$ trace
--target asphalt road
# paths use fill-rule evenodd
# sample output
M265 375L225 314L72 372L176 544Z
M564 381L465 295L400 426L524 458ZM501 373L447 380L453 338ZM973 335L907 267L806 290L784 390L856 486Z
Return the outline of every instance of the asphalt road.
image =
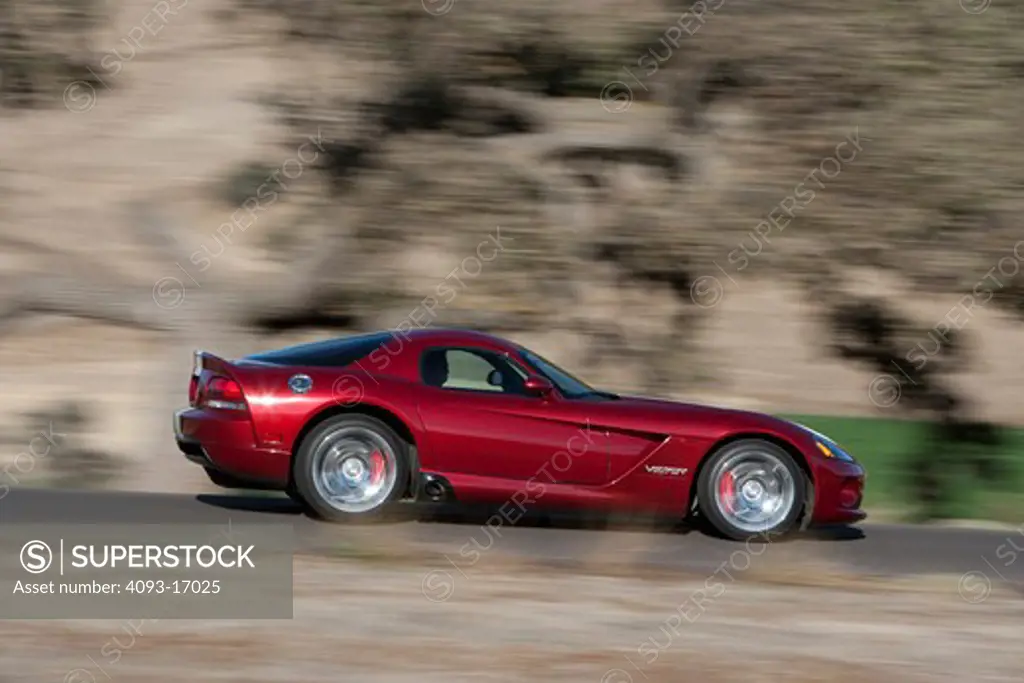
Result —
M293 523L298 549L309 552L334 551L358 543L361 538L391 538L412 549L444 554L459 572L493 551L550 563L603 562L690 571L713 571L724 563L737 561L736 551L744 551L744 545L684 529L621 528L603 529L588 528L587 521L568 517L520 520L514 525L486 528L487 513L462 515L412 508L402 521L353 525L332 525L307 518L290 500L274 497L243 497L213 494L183 495L14 489L0 500L0 526L33 523L76 522L147 523L243 524L257 522ZM771 546L772 561L803 563L814 560L872 575L941 574L963 575L972 572L976 578L1024 589L1024 526L1014 532L896 525L865 525L813 531Z

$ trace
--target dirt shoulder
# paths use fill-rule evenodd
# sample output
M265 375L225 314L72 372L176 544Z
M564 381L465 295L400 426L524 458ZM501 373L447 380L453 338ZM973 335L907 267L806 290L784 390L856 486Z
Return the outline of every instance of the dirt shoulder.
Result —
M766 576L751 576L712 590L706 577L646 577L582 575L497 565L461 583L447 598L436 590L436 566L299 558L295 561L295 619L287 622L189 621L143 622L132 637L122 621L6 622L0 625L0 663L9 681L68 680L79 683L95 680L146 680L156 683L202 680L237 681L371 681L478 680L583 681L608 683L755 680L854 682L1016 680L1024 664L1019 643L1024 603L997 590L981 603L969 604L957 594L955 579L890 582L833 579L812 585L783 585ZM121 645L117 663L100 651L116 637ZM693 608L693 596L704 591L700 609Z

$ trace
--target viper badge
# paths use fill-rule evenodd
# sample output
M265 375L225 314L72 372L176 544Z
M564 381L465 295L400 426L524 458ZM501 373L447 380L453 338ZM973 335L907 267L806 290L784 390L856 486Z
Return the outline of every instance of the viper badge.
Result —
M689 472L687 468L672 467L666 466L656 466L648 465L644 467L648 473L666 476L682 476Z

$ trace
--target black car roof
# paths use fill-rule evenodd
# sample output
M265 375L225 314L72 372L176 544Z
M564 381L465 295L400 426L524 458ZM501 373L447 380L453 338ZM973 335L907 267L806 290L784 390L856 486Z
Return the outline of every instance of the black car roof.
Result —
M417 329L401 332L393 330L354 335L294 345L275 350L257 353L245 357L246 360L283 365L337 365L346 358L356 359L367 354L385 342L395 337L404 336L411 339L451 338L494 342L508 344L502 340L489 334L470 330L435 328L433 329Z

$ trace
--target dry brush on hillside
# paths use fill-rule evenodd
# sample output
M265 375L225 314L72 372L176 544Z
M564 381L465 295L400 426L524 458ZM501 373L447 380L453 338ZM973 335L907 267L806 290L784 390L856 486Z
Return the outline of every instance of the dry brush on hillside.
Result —
M610 365L628 369L620 381L654 393L710 380L694 340L715 311L713 285L744 287L764 278L792 282L821 318L822 352L883 367L928 333L932 322L902 313L918 292L948 292L951 304L974 291L982 278L1016 250L1024 173L1019 125L1024 71L1017 49L1024 11L998 2L979 15L966 13L957 2L703 2L475 2L225 0L215 8L195 9L220 26L220 38L266 47L283 70L260 99L278 121L288 155L315 138L314 162L293 183L275 179L273 209L280 217L266 236L267 254L281 265L274 279L198 269L190 234L172 203L157 197L127 207L124 233L187 271L169 284L188 289L188 306L153 305L175 292L123 280L115 269L34 245L12 225L3 236L49 264L13 278L3 301L3 320L39 310L156 330L172 343L162 382L173 396L188 348L312 325L347 329L394 326L434 289L439 265L469 256L498 226L511 245L478 277L473 274L433 323L480 327L507 334L556 329L583 341L579 362L601 376ZM94 37L104 15L90 2L3 0L3 115L14 122L32 107L59 106L60 85L99 68ZM223 212L261 205L273 165L256 155L224 180L218 201ZM968 398L933 380L934 393L901 405L970 422ZM855 272L895 273L906 292L883 301L860 300ZM1018 316L1024 311L1022 277L1000 279L984 302ZM888 341L871 341L864 310L889 310ZM235 219L204 239L204 249L222 249L241 228ZM51 45L46 37L58 29L71 34ZM849 344L885 347L852 353ZM955 418L943 407L958 401Z

